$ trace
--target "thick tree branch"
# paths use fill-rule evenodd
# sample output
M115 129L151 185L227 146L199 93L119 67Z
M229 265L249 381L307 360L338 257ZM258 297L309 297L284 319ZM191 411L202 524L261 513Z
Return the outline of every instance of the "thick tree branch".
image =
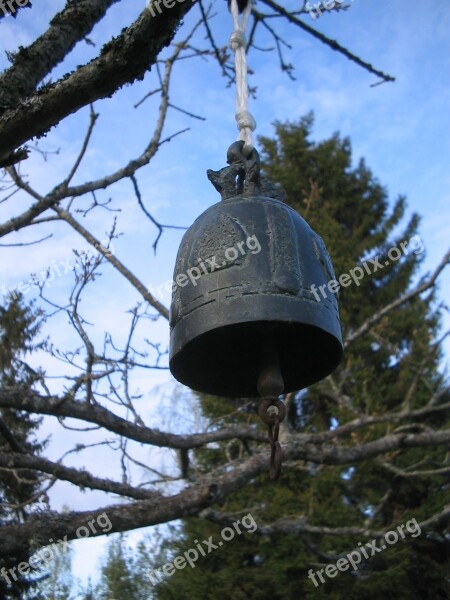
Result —
M311 434L311 441L315 441L319 442L329 439L333 439L347 435L359 429L383 423L399 423L403 421L417 421L439 412L450 412L450 402L439 404L430 404L414 411L406 410L396 413L390 412L382 415L366 416L359 417L335 428L318 434ZM447 387L446 391L449 391Z
M109 431L139 442L160 447L179 449L197 448L211 442L227 440L237 438L244 438L265 442L267 438L264 432L248 427L231 427L206 433L187 435L174 434L147 427L143 427L130 422L116 415L107 409L97 404L89 406L84 402L80 402L69 398L45 397L31 391L16 386L16 388L3 388L0 392L0 406L25 410L32 413L71 418L98 425Z
M13 434L2 418L0 416L0 434L7 442L13 451L19 453L24 452L20 445L15 438Z
M76 186L69 187L69 183L77 170L85 154L98 116L91 105L89 125L79 154L67 177L44 196L40 194L27 183L19 174L14 166L8 167L8 172L16 186L26 192L37 201L29 209L0 225L0 237L34 223L36 219L50 208L54 207L62 200L66 198L73 198L104 189L127 177L133 177L137 170L150 162L162 144L169 141L187 129L185 129L170 136L163 140L161 138L169 105L169 90L170 80L173 68L181 53L198 27L199 22L192 30L184 41L176 44L174 52L165 62L165 70L160 89L161 99L158 111L158 116L152 138L142 154L138 157L129 161L125 166L96 180ZM149 303L168 319L168 310L155 299ZM146 288L142 286L140 290L141 292Z
M31 469L45 473L60 480L67 481L76 485L81 489L86 488L94 490L99 490L138 500L149 499L159 500L161 496L157 492L146 490L123 483L119 483L112 480L96 477L87 471L68 467L59 463L55 463L44 458L20 453L0 453L0 467L7 469Z
M396 467L396 466L385 461L378 461L378 463L384 468L397 476L404 478L424 477L447 476L450 474L450 465L445 467L437 468L433 469L413 470L410 471Z
M354 536L362 538L367 538L378 539L382 538L390 531L395 528L394 524L381 530L375 530L364 527L346 526L348 527L338 527L316 526L308 524L307 520L303 515L299 518L295 519L282 518L269 524L258 523L258 528L254 531L261 535L266 535L271 536L276 534L291 535L311 534L321 536ZM223 513L213 509L208 508L200 512L199 516L217 524L224 525L232 525L236 520L237 514ZM443 509L443 510L427 520L420 523L421 528L431 529L438 523L445 519L450 517L450 504Z
M334 444L312 444L308 436L292 436L290 442L286 443L284 453L287 460L303 459L317 464L342 465L356 463L377 457L386 453L409 448L440 446L450 444L450 430L441 431L429 431L417 434L402 432L387 435L376 440L364 444L347 447Z
M152 500L139 501L126 505L122 504L103 507L94 511L65 513L47 513L32 517L19 527L6 525L1 528L0 547L0 556L14 555L19 549L28 548L30 552L48 543L50 537L54 540L66 538L68 540L76 539L77 529L106 512L112 524L112 529L107 533L127 531L166 522L196 514L203 509L225 498L242 487L266 469L266 456L255 455L244 463L214 479L207 475L180 493L162 498L157 503ZM105 531L97 530L91 537L104 535Z
M198 514L205 509L224 499L242 487L265 470L267 457L259 453L217 477L205 476L197 483L178 494L163 498L160 502L148 501L141 501L128 505L123 504L104 507L95 511L63 514L48 513L37 517L31 517L19 527L13 526L3 526L0 541L0 555L14 554L19 549L27 548L31 550L47 544L50 537L54 539L67 537L68 540L75 539L77 529L106 512L112 524L111 532L129 531L135 529ZM446 506L440 513L433 516L422 523L424 528L430 528L447 521L450 515L450 506ZM421 436L409 436L411 443L414 437L418 443L429 443ZM102 535L104 531L97 531L91 536ZM450 441L450 432L448 432L446 443ZM387 436L386 440L398 436ZM31 548L30 539L35 547ZM402 444L408 441L402 438ZM389 450L394 449L391 443Z
M30 206L27 210L20 214L11 218L0 225L0 237L3 237L14 231L18 231L29 225L34 219L47 210L62 199L65 195L59 190L55 189L44 197L39 194L25 182L19 175L14 167L9 167L8 172L16 185L25 191L38 201Z
M196 448L211 442L227 440L235 438L246 438L261 442L267 441L264 433L250 428L233 427L206 433L187 435L173 434L133 424L98 405L87 406L84 402L56 397L45 397L18 387L1 390L0 395L0 406L24 410L29 412L77 419L98 425L109 431L122 435L139 442L156 446L181 449ZM318 434L296 434L287 436L285 452L287 460L301 459L317 463L340 465L363 461L394 450L419 447L444 445L450 442L450 431L429 431L417 434L402 432L387 435L366 444L348 447L338 445L332 442L327 445L323 443L330 433Z
M104 46L98 57L48 88L39 91L17 106L6 111L0 120L0 162L22 144L36 136L41 136L64 118L96 100L110 96L125 84L142 78L151 65L155 64L160 51L171 42L183 17L193 6L191 2L177 3L170 9L164 8L161 14L152 15L146 8L138 19L119 36Z
M119 0L80 0L76 3L72 2L67 4L64 9L53 18L47 31L29 46L20 48L13 58L13 65L0 76L0 114L8 108L12 108L36 90L37 85L53 70L74 47L78 41L82 40L104 16L111 5Z

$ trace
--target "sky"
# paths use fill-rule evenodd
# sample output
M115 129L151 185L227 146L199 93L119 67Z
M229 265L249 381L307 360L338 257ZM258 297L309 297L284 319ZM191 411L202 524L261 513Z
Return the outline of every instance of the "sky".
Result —
M319 141L337 132L351 140L355 166L362 157L388 192L391 206L399 195L407 196L408 208L405 224L412 211L421 215L420 236L426 251L423 273L434 269L450 245L449 205L450 201L450 125L447 111L450 104L450 6L447 0L438 0L428 5L402 0L352 0L347 11L327 12L314 21L308 14L302 19L378 69L395 77L395 82L375 86L376 77L299 29L277 19L272 24L290 47L283 47L286 62L294 64L294 81L281 72L276 52L249 52L250 84L258 90L249 105L258 125L254 135L273 136L275 121L296 121L313 110L315 119L312 139ZM171 103L204 119L192 119L180 110L170 109L163 138L189 127L189 131L162 145L154 160L137 174L144 204L160 223L187 227L219 197L205 176L206 170L224 167L227 149L237 136L234 114L235 96L212 59L194 58L175 64L170 93ZM159 299L168 307L171 295L163 289L171 279L182 230L165 229L155 255L152 248L157 231L139 210L130 182L121 182L97 197L101 200L111 199L111 207L121 212L99 210L81 219L102 241L116 216L121 237L114 241L114 252L148 287L161 293ZM80 183L112 171L141 152L152 135L157 109L156 94L135 109L134 105L157 86L154 68L141 82L123 88L111 98L94 103L99 116L87 154L73 183ZM0 249L0 292L30 280L30 275L52 268L54 277L45 290L53 301L64 302L72 282L73 250L88 247L64 224L45 224L8 238L8 242L30 242L51 233L53 237L40 245ZM45 159L35 150L21 168L34 188L44 193L63 178L74 162L88 124L89 112L86 108L58 125L39 144L39 149L51 152ZM176 386L168 371L142 372L132 381L142 394L137 406L149 424L192 432L199 427L199 414L191 414L187 391ZM110 331L118 344L125 342L130 318L129 310L139 299L137 292L108 267L83 300L83 312L92 324L92 337L99 343L105 331ZM20 45L26 46L45 30L50 18L65 5L63 0L39 1L18 15L0 20L0 69L7 67L6 51L14 51ZM89 36L97 47L81 42L51 75L52 81L93 57L104 42L116 35L146 8L143 0L120 0ZM105 538L76 542L75 574L84 580L89 575L97 577L99 557ZM74 494L71 488L60 483L52 492L53 506L84 510L99 505L101 494ZM118 476L110 449L99 447L93 455L68 457L67 464L100 465L103 476ZM50 458L60 457L82 434L70 434L46 420L43 430L52 436L48 451ZM216 0L211 25L219 47L226 44L233 26L224 0ZM46 331L61 349L77 343L65 317L57 315L46 324ZM148 325L145 335L167 347L169 332L167 323L162 319ZM0 223L30 204L25 196L18 194L12 202L0 204ZM53 385L57 392L66 366L41 356L38 361L54 376ZM176 37L182 40L199 19L198 6L193 7ZM164 459L170 472L171 458L136 448L144 458L156 465ZM444 301L450 296L449 270L441 277L440 296ZM273 46L273 40L261 32L256 44L264 49ZM202 29L193 40L198 47L207 47ZM299 8L300 2L284 2L286 9ZM36 293L31 286L25 297L30 298ZM130 535L132 543L140 532Z

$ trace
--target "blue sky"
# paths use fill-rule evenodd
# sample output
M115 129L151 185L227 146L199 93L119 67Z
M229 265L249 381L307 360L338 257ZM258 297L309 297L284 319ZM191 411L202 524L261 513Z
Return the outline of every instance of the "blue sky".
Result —
M314 140L321 140L338 131L352 141L354 164L362 157L388 191L392 203L399 195L407 196L409 212L418 212L422 217L420 235L426 250L425 270L433 270L449 246L450 130L448 111L450 104L450 6L446 0L438 0L427 6L403 0L354 0L346 12L325 14L314 22L307 14L304 20L381 70L395 76L396 82L370 87L378 79L302 31L277 19L273 24L292 48L285 48L285 60L295 65L295 82L281 73L275 52L250 52L249 64L253 72L250 83L257 88L257 96L249 106L257 121L256 135L272 136L274 121L297 120L310 111L315 111ZM186 226L219 198L204 174L208 168L217 169L225 165L226 150L237 134L234 118L234 89L228 88L214 61L195 58L176 65L171 87L171 102L207 119L203 122L171 109L163 138L189 126L188 132L163 145L154 160L137 175L146 206L160 222ZM75 183L106 174L142 151L152 133L156 112L156 97L133 109L134 104L157 85L154 70L141 82L124 88L112 98L96 103L95 108L100 115L92 141ZM156 231L138 209L130 182L122 182L98 197L112 198L114 208L121 208L118 227L123 234L115 243L114 253L149 286L156 287L171 279L174 261L182 232L167 229L161 239L156 257L151 248ZM72 249L87 246L65 226L57 224L17 234L15 241L30 241L51 232L54 238L37 247L0 249L1 286L11 287L52 265L52 261L73 261ZM39 143L41 148L61 151L46 161L35 151L23 167L31 184L44 193L67 173L79 149L88 121L88 109L68 118ZM87 295L84 308L100 340L104 330L111 330L118 341L125 339L129 317L126 312L138 299L137 292L107 267L102 278ZM4 54L28 43L45 30L50 17L65 1L38 2L17 17L0 20L0 69L8 65ZM115 35L145 8L141 0L123 0L111 8L107 17L90 35L97 45L96 49L81 42L64 63L52 72L52 80L90 59L111 35ZM155 408L162 412L162 427L178 427L174 413L180 411L180 397L172 398L173 382L166 372L143 373L133 380L144 395L138 406L150 423L156 423ZM104 540L77 542L75 573L84 579L89 572L95 577L97 554ZM56 507L66 504L84 510L97 505L100 494L77 495L62 485L55 487L53 498ZM219 46L226 44L231 32L231 20L223 0L216 0L212 27ZM47 431L54 436L48 455L58 458L76 439L46 423ZM73 335L65 321L56 319L48 323L48 331L61 347L74 343ZM112 221L112 214L98 211L84 221L102 240ZM63 300L71 286L70 274L55 277L48 291L54 299ZM168 340L168 326L162 319L149 327L147 334L164 345ZM102 475L115 475L115 467L107 450L98 449L95 460L102 460ZM1 221L28 205L27 198L17 196L13 206L0 205ZM199 9L195 5L178 34L180 40L199 18ZM441 279L441 298L449 298L450 284L448 271ZM45 358L45 366L53 375L63 374L64 367ZM187 415L183 428L197 428L196 417ZM274 43L262 34L257 43L266 48ZM196 38L197 45L205 47L203 30ZM285 8L297 8L300 2L283 2ZM162 456L144 454L157 464ZM93 457L86 456L80 462L90 465ZM170 299L167 293L160 299L168 306Z

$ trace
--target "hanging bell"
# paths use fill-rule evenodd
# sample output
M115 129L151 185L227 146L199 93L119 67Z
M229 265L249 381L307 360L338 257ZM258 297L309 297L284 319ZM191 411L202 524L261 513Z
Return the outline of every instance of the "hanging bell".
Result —
M212 206L199 216L183 237L176 260L170 318L170 370L178 381L199 392L229 397L254 397L259 394L275 396L306 387L324 378L334 370L342 359L343 350L336 295L330 292L326 284L335 278L331 262L322 240L296 211L283 202L282 192L260 173L259 157L255 148L248 158L242 154L243 142L239 141L230 146L227 158L228 166L219 171L208 171L208 177L222 197L222 201ZM324 285L325 298L313 291ZM261 384L261 376L265 372L269 379ZM271 371L275 384L270 383Z

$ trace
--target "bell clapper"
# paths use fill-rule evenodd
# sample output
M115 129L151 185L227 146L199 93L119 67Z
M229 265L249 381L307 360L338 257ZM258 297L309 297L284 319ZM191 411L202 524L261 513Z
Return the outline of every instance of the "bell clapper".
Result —
M280 475L283 456L281 446L278 440L279 430L280 423L284 420L286 413L286 408L284 404L278 397L283 391L284 384L278 360L278 353L273 350L267 350L263 356L262 364L257 383L257 388L259 393L262 397L259 404L258 413L262 421L268 425L268 434L271 450L271 454L269 464L269 476L271 480L277 479Z

